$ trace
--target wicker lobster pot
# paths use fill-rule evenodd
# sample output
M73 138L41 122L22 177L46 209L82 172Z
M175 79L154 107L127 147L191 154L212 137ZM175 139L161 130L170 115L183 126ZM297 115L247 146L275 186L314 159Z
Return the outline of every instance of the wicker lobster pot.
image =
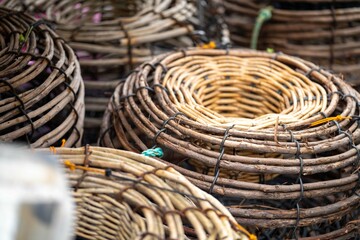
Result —
M100 145L140 152L153 147L161 147L164 151L164 159L197 186L216 195L224 200L240 224L267 229L286 228L293 227L294 233L300 236L308 236L302 230L309 226L343 217L359 206L358 188L359 144L360 132L357 121L359 113L359 94L339 78L311 63L288 55L239 50L204 50L196 49L160 56L142 65L122 84L117 87L104 117ZM287 231L287 237L292 237L292 231ZM307 202L316 203L310 206Z
M92 0L86 1L77 0L57 1L41 1L33 0L26 3L27 9L37 12L47 11L43 17L55 23L57 33L68 42L78 55L82 71L82 75L85 81L85 94L86 112L85 123L86 133L92 133L85 137L85 141L96 142L102 117L110 97L119 81L138 65L157 54L172 49L193 46L196 39L194 26L200 22L194 15L196 11L196 6L191 0L143 1L136 0L118 1L107 0L103 1ZM94 140L90 135L95 135Z
M77 221L76 234L87 239L193 239L244 239L255 238L239 225L224 206L213 197L193 185L183 176L171 167L154 159L130 152L98 147L91 147L87 146L82 148L57 148L53 150L67 167L67 173L77 206ZM40 151L48 151L46 148Z
M227 0L223 2L225 9L225 20L229 26L231 34L231 38L236 45L240 46L249 47L252 38L252 34L259 11L267 6L272 6L272 16L270 20L265 22L262 27L258 39L258 49L272 48L276 51L281 51L287 54L298 56L330 69L345 76L345 80L355 85L360 85L360 41L359 37L360 11L360 2L352 0L340 0L335 1L329 0L297 0L299 1L287 0L265 1L255 0Z
M42 21L38 21L24 13L0 8L0 130L0 141L18 141L27 142L30 147L37 147L60 146L63 138L67 140L66 146L80 145L83 130L84 114L84 88L79 65L73 50L48 27Z

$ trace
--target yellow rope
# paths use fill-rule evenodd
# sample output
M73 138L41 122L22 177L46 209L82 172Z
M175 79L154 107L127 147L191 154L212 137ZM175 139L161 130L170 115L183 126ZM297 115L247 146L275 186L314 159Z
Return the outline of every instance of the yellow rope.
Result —
M202 44L200 47L203 49L215 49L216 47L216 43L214 41L210 41L210 42L206 44Z
M238 230L242 232L249 237L249 240L257 240L257 236L248 232L246 229L239 224L237 223L234 224L237 229Z
M66 143L66 139L62 139L62 143L60 147L64 147Z
M332 121L341 121L347 119L353 119L349 116L345 117L340 115L335 116L337 117L330 117L318 120L310 124L311 128L313 126L321 125L319 124L326 123Z
M53 152L51 153L56 154L56 148L54 146L50 146L49 148L50 152ZM62 141L60 142L62 142L60 147L65 147L66 141L66 139L62 139Z
M68 160L64 160L64 165L72 171L76 170L77 169L83 170L85 171L98 173L103 174L105 174L105 170L104 170L93 168L86 167L82 166L78 166L73 163L72 162Z
M50 146L49 148L51 153L52 152L54 154L56 154L56 148L53 146Z

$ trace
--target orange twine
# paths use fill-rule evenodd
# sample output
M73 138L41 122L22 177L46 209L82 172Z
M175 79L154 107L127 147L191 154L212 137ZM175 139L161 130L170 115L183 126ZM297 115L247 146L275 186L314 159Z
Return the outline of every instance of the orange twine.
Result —
M92 172L96 173L105 174L105 171L103 170L98 169L94 168L91 168L82 166L78 166L73 163L72 162L68 160L64 160L63 164L67 167L72 171L76 170L77 169L83 170L85 171Z

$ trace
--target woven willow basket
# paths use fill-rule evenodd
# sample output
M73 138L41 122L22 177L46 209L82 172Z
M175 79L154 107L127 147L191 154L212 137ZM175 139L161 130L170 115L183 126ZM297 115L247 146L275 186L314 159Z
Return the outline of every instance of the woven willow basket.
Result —
M86 1L76 0L59 1L55 0L46 1L38 0L25 1L26 8L51 21L56 27L57 33L68 42L78 55L82 71L82 75L85 81L85 94L86 112L85 123L86 133L92 133L85 137L85 141L94 135L96 139L89 139L90 142L96 142L103 113L112 94L119 81L138 65L156 55L175 48L182 48L194 45L194 41L198 41L199 37L195 36L195 26L199 23L199 19L195 16L196 4L189 0L145 1L135 0L117 1L107 0L103 1L91 0ZM16 5L11 0L8 4Z
M0 141L19 141L26 142L32 147L60 146L63 138L67 139L66 146L80 145L83 130L84 112L84 88L79 65L73 50L48 27L42 21L38 21L24 13L0 8L0 130Z
M118 86L105 114L100 145L140 152L152 147L161 147L164 151L164 159L197 186L223 199L240 224L256 227L260 229L293 228L285 237L306 236L305 227L340 218L358 208L360 201L358 196L359 166L360 153L359 149L360 131L358 127L359 105L359 94L339 78L311 63L289 55L240 50L207 50L195 49L161 56L140 66L124 83ZM241 173L241 178L230 176ZM317 203L312 206L305 202ZM323 197L330 197L324 202Z
M227 0L222 2L225 8L225 21L229 26L232 41L239 46L249 47L251 42L252 34L259 11L265 7L272 6L272 15L271 19L263 24L258 39L258 49L272 48L276 51L281 51L287 54L298 56L330 69L345 76L345 80L355 85L360 85L360 41L359 37L360 11L360 2L352 0L342 0L338 1L326 0L299 0L295 1L291 0L261 1L253 0Z
M87 146L82 148L73 149L67 148L57 148L53 150L63 163L68 166L67 173L77 206L77 223L76 234L87 239L187 239L191 238L202 239L248 239L248 236L257 239L248 233L237 223L225 207L213 197L197 188L178 172L172 168L154 159L130 152L104 148ZM46 148L40 151L48 151Z

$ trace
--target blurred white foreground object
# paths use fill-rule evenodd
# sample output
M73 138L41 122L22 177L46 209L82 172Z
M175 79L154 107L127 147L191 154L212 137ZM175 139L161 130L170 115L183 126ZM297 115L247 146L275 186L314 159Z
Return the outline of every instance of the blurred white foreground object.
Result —
M72 215L74 208L73 203L66 185L66 180L64 175L62 169L54 157L40 154L11 145L0 144L0 240L69 240L73 235L73 219Z

